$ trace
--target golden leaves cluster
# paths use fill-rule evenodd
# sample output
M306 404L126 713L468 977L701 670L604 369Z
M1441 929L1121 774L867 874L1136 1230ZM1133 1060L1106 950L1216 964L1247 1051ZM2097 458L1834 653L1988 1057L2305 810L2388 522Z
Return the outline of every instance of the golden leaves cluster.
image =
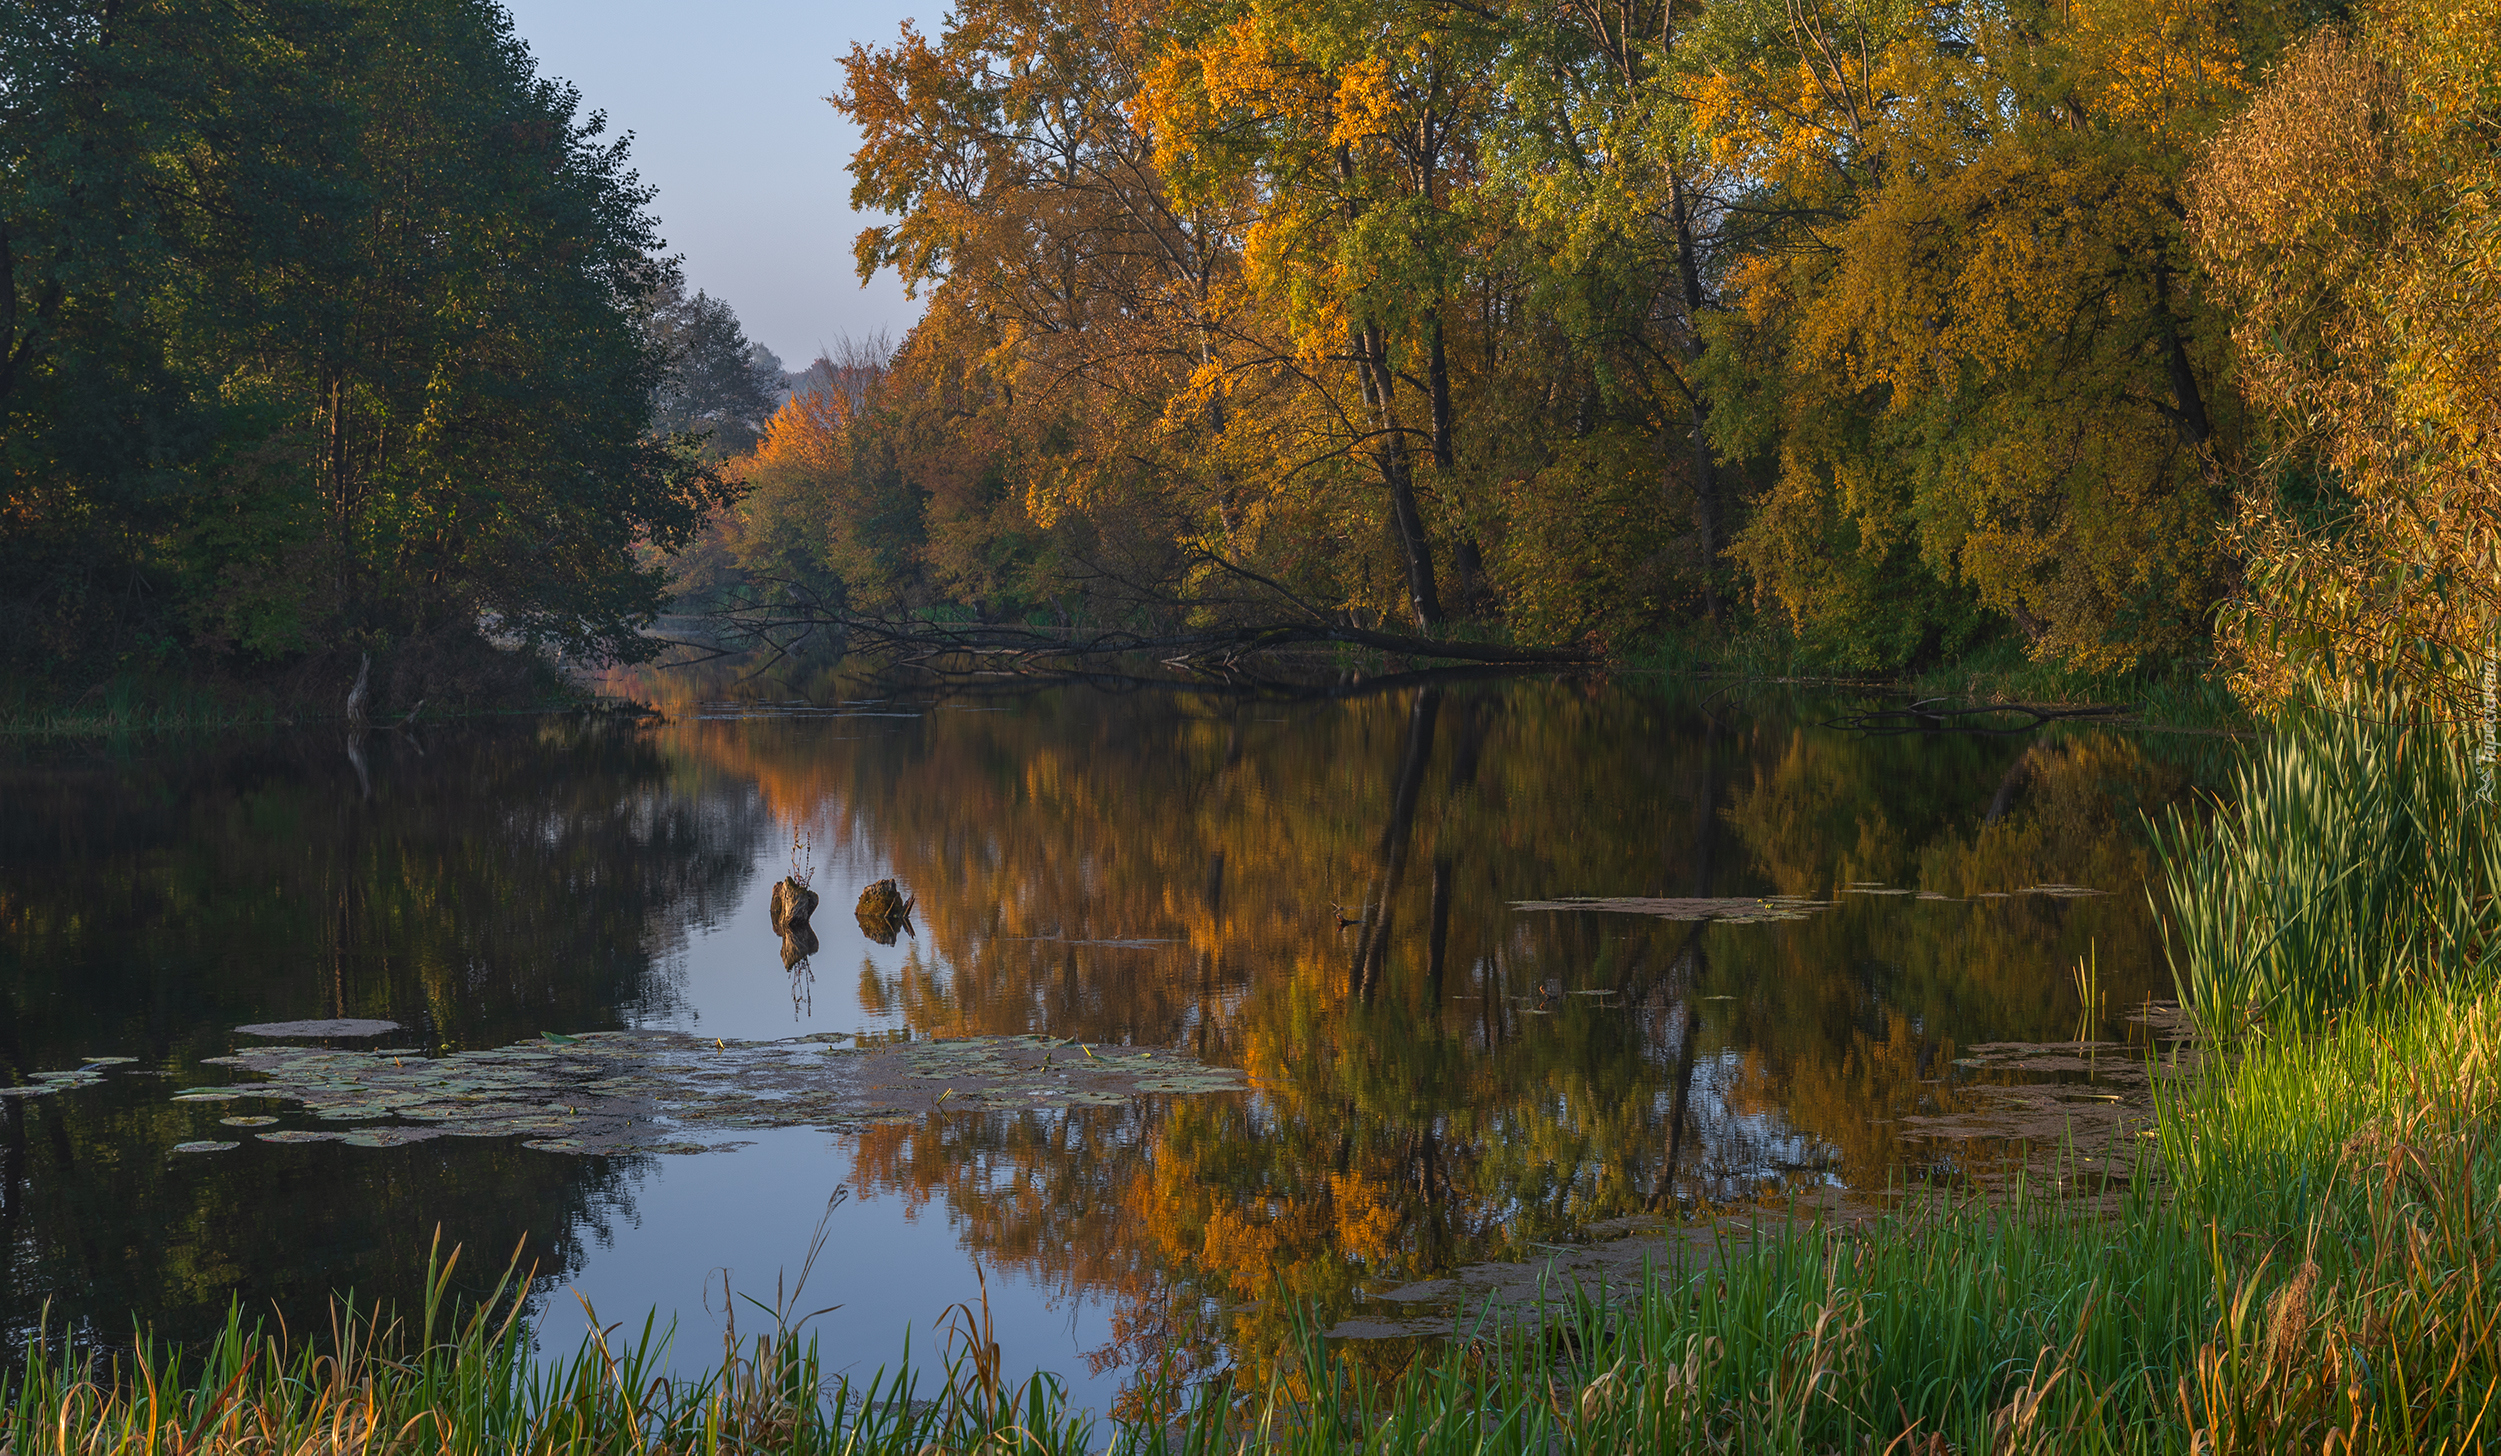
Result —
M2493 205L2501 184L2501 5L2395 0L2366 11L2355 30L2324 29L2283 60L2247 112L2228 125L2194 180L2193 229L2201 258L2234 300L2248 391L2278 424L2280 443L2242 496L2234 537L2250 566L2249 592L2224 622L2239 689L2262 702L2283 699L2320 672L2392 673L2461 716L2476 714L2483 668L2501 648L2501 233Z

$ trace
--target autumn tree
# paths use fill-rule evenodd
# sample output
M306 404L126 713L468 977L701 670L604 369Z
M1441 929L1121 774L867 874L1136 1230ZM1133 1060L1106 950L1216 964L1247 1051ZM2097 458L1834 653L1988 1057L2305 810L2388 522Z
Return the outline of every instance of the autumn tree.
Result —
M1162 8L1136 0L1065 3L1016 0L959 11L935 39L908 27L890 48L854 47L837 103L861 126L854 204L896 215L898 222L862 232L856 253L863 275L891 267L912 291L932 293L930 312L903 349L890 391L909 471L930 499L930 567L959 594L993 602L1050 600L1082 589L1103 597L1105 609L1170 608L1194 599L1185 581L1199 554L1225 555L1224 532L1240 522L1239 485L1222 463L1223 413L1179 398L1210 349L1209 325L1234 265L1234 215L1218 205L1180 206L1167 191L1130 107Z
M2501 212L2501 9L2488 0L2456 5L2397 0L2364 9L2353 29L2324 28L2277 67L2247 112L2227 126L2193 180L2191 230L2198 252L2234 304L2247 388L2271 423L2266 453L2246 482L2233 535L2250 567L2247 593L2225 623L2240 690L2260 701L2280 701L2316 674L2372 669L2394 673L2462 717L2491 711L2490 664L2501 651Z
M1870 0L1803 6L1720 0L1685 50L1697 129L1717 162L1751 181L1730 214L1752 232L1727 272L1734 308L1715 329L1713 428L1726 455L1768 460L1772 476L1734 550L1762 593L1847 663L1880 668L1935 650L1971 601L2016 623L2035 655L2089 668L2117 667L2192 644L2219 586L2214 464L2235 452L2242 427L2228 379L2228 324L2202 286L2183 231L2182 180L2204 140L2241 99L2248 43L2269 21L2183 0L1929 6Z
M1324 453L1356 452L1381 480L1403 568L1407 615L1428 636L1444 624L1435 547L1418 481L1420 459L1446 475L1456 463L1459 418L1449 334L1483 230L1481 130L1496 109L1501 32L1472 8L1434 3L1385 5L1362 11L1284 0L1193 6L1174 15L1174 42L1154 72L1142 106L1156 128L1162 171L1186 197L1255 194L1260 212L1243 237L1246 284L1271 304L1281 336L1245 364L1305 384ZM1475 547L1454 542L1464 560Z
M1556 322L1558 332L1592 363L1590 384L1603 391L1629 439L1617 448L1655 471L1655 494L1641 503L1649 511L1690 516L1693 531L1679 568L1699 590L1704 616L1720 617L1721 562L1731 504L1707 425L1711 399L1698 367L1704 350L1703 318L1712 305L1714 225L1726 222L1721 176L1693 138L1676 49L1704 12L1645 0L1577 0L1569 5L1520 7L1506 51L1503 74L1510 105L1494 125L1491 167L1524 260L1524 303ZM1600 431L1584 409L1571 425L1578 439ZM1627 528L1619 519L1607 533L1621 541Z

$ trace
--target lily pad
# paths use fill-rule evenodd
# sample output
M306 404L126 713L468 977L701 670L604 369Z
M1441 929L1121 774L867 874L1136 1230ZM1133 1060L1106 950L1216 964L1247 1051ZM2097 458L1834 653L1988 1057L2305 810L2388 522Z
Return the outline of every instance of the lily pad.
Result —
M295 1103L320 1121L365 1123L347 1133L317 1132L286 1140L336 1140L360 1146L394 1146L438 1136L513 1136L533 1148L572 1153L694 1152L718 1146L696 1140L705 1132L802 1126L840 1133L930 1114L1034 1113L1122 1105L1139 1096L1246 1091L1243 1075L1168 1049L1093 1046L1040 1035L875 1042L854 1050L823 1034L789 1041L736 1043L658 1031L588 1033L430 1059L295 1045L255 1046L216 1061L268 1080L187 1092L185 1101L248 1096Z
M171 1151L184 1154L221 1152L232 1150L240 1146L240 1142L216 1140L201 1140L181 1143L174 1146Z
M362 1147L395 1147L429 1140L443 1135L439 1129L384 1126L359 1128L340 1136L339 1141L348 1145Z
M1787 896L1761 898L1571 897L1553 900L1514 902L1511 908L1521 911L1572 911L1645 915L1673 921L1692 922L1712 921L1737 924L1803 920L1815 912L1830 907L1830 902Z
M222 1125L238 1127L261 1127L274 1125L279 1119L269 1116L230 1116L219 1119Z
M262 1023L239 1026L234 1030L240 1034L276 1038L299 1037L368 1037L403 1029L400 1023L386 1020L358 1018L332 1018Z

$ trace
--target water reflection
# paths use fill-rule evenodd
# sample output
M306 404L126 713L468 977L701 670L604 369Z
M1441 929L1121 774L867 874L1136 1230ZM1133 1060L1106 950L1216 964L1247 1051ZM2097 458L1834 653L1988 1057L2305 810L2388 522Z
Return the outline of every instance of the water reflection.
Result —
M520 725L468 725L426 738L376 733L355 763L329 734L269 736L217 746L51 750L0 769L0 1080L107 1054L141 1057L143 1072L79 1094L0 1103L0 1339L18 1339L49 1300L52 1323L123 1338L139 1320L170 1336L199 1335L223 1320L231 1296L298 1321L319 1316L332 1289L412 1302L435 1225L468 1246L472 1286L489 1285L511 1249L552 1275L576 1266L616 1213L633 1169L619 1160L565 1160L502 1144L435 1144L349 1159L326 1147L257 1148L251 1161L167 1157L173 1143L217 1135L216 1109L168 1104L169 1084L227 1079L199 1059L231 1051L238 1023L345 1015L400 1021L409 1046L493 1046L555 1027L595 1027L672 1014L683 1002L670 953L739 894L767 816L751 786L710 785L644 735L611 725L553 718Z
M1411 688L1315 704L1196 695L1057 692L997 703L935 703L914 730L823 747L815 724L690 721L670 730L672 749L759 783L770 806L918 893L929 940L891 968L863 965L860 1006L935 1034L1048 1033L1189 1049L1250 1070L1259 1095L1041 1119L961 1119L864 1137L852 1173L860 1192L944 1202L989 1257L1122 1296L1105 1364L1135 1363L1177 1339L1210 1364L1275 1348L1292 1313L1279 1288L1337 1317L1367 1293L1473 1260L1517 1257L1599 1220L1822 1184L1960 1176L1953 1157L1898 1134L1899 1117L1957 1105L1947 1069L1969 1041L2074 1036L2080 1008L2066 968L2093 952L2113 1007L2137 1004L2159 980L2136 810L2174 798L2188 778L2121 735L2082 729L2023 740L1852 740L1775 701L1704 711L1659 692L1565 681ZM1699 926L1600 914L1517 913L1512 903L1565 895L1840 896L1838 908L1795 924ZM2048 882L2098 886L2100 898L2007 894Z
M631 1023L754 1037L859 1027L1170 1045L1249 1071L1257 1092L1031 1114L948 1114L847 1139L823 1165L860 1195L842 1213L863 1231L941 1213L954 1248L1045 1292L1110 1308L1084 1338L1096 1377L1164 1359L1260 1371L1303 1300L1333 1319L1403 1281L1570 1238L1594 1222L1816 1187L1964 1177L1959 1154L1902 1133L1902 1118L1957 1105L1953 1061L1972 1041L2071 1037L2081 1009L2067 968L2090 952L2120 1013L2161 984L2137 811L2178 797L2191 776L2128 735L2078 726L2018 739L1857 739L1813 726L1833 706L1591 680L1389 681L1312 698L1071 688L915 697L826 677L749 685L665 677L640 683L673 717L645 731L567 721L368 740L369 798L341 757L277 739L207 754L13 765L0 847L0 1057L23 1071L114 1050L184 1069L229 1045L226 1027L281 1015L386 1015L456 1045ZM804 1228L828 1191L792 1151L646 1166L438 1143L350 1163L317 1146L296 1162L166 1164L195 1110L162 1108L161 1091L8 1103L6 1316L21 1323L46 1293L106 1327L136 1310L172 1330L222 1310L225 1290L302 1301L340 1283L405 1296L429 1220L455 1208L477 1247L533 1233L551 1272L691 1308L699 1293L633 1286L603 1247L640 1203L697 1244L780 1205ZM1513 906L1574 896L1778 896L1838 900L1806 920L1743 925ZM913 901L908 935L820 909L799 935L768 904L780 847L833 910L886 878ZM924 1308L872 1309L831 1275L856 1357L872 1365L964 1284L961 1267L933 1272ZM265 1217L309 1196L319 1248ZM2053 883L2111 891L2086 899L2016 892ZM1054 1339L1030 1328L1008 1346L1042 1359Z

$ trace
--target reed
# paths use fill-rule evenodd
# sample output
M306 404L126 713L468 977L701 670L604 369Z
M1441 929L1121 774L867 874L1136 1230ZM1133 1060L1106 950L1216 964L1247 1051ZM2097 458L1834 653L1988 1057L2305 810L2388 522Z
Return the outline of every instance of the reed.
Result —
M2355 691L2298 712L2235 770L2231 794L2202 825L2174 811L2155 835L2169 901L2165 940L2180 995L2209 1033L2229 1039L2254 1030L2312 1031L2349 1012L2367 1014L2415 995L2470 986L2489 979L2501 950L2501 836L2493 833L2492 809L2475 798L2477 775L2464 735L2393 693Z
M2267 1041L2166 1093L2160 1127L2180 1217L2204 1227L2217 1252L2216 1329L2193 1373L2216 1420L2256 1432L2306 1426L2313 1446L2332 1427L2353 1450L2477 1450L2501 1443L2501 1159L2493 1139L2501 1109L2501 990L2474 995L2434 995L2375 1019L2350 1018L2323 1035Z

